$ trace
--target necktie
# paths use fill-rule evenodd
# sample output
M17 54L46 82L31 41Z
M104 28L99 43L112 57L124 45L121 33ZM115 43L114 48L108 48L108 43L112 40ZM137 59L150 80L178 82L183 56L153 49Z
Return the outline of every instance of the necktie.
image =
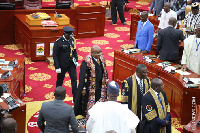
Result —
M159 94L157 94L158 98L159 102L160 101L163 111L164 111L164 107L163 106L162 101Z
M143 23L142 23L140 28L140 32L141 31L143 27Z
M141 93L142 95L143 93L143 88L142 81L141 79L139 84Z

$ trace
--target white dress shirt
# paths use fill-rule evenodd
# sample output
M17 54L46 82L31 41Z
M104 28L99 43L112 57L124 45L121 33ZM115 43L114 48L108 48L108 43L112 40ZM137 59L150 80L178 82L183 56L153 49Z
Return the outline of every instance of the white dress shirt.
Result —
M170 18L171 17L175 17L177 20L177 16L176 12L170 9L170 10L167 14L164 10L163 8L161 12L160 22L158 28L164 29L165 28L169 26L168 23L168 22Z

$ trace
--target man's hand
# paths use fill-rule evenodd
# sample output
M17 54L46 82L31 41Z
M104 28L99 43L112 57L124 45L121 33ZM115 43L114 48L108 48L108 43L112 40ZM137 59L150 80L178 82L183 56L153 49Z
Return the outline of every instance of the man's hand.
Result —
M5 113L3 117L6 118L10 118L12 115L13 114Z
M82 93L83 98L86 94L86 89L83 89L82 92Z
M161 14L159 14L158 17L161 17Z
M182 71L185 71L186 69L186 64L183 64L181 68Z
M170 125L171 122L170 121L166 121L165 126Z
M147 50L142 51L142 54L146 54L147 52Z
M56 73L61 73L61 68L57 69L56 68Z

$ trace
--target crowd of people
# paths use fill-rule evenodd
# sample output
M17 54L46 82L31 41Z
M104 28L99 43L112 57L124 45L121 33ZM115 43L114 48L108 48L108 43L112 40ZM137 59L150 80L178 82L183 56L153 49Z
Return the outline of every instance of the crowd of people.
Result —
M53 52L54 64L56 69L57 75L56 89L54 94L55 98L53 101L43 103L39 114L37 123L42 132L69 132L69 123L73 132L79 132L78 125L75 116L82 115L85 119L86 132L91 133L153 133L171 133L171 124L170 107L164 89L164 85L162 80L158 78L155 78L151 80L147 76L148 67L143 64L138 65L134 74L123 81L121 88L121 101L117 103L117 98L119 95L119 85L114 81L109 82L106 67L106 60L103 55L101 48L97 45L93 45L91 48L91 53L86 56L83 60L80 68L79 79L79 83L77 88L76 68L77 64L76 40L73 37L73 33L74 29L70 27L63 27L64 33L62 37L57 40L54 45ZM154 8L153 14L160 16L160 22L157 31L154 31L154 26L148 19L149 11L143 11L140 15L141 20L138 23L135 44L135 48L140 49L142 54L149 53L153 42L154 32L158 32L157 47L157 51L161 60L169 61L175 63L179 63L179 47L180 41L184 42L184 47L181 64L182 64L182 70L187 68L200 75L200 55L198 51L199 49L200 39L199 4L193 2L191 5L191 11L185 17L183 10L187 4L184 0L180 1L180 5L177 6L177 0L167 2L164 0L157 1L153 0L149 12ZM74 108L62 102L64 101L66 90L62 85L66 72L68 72L71 79ZM112 1L112 21L111 25L116 23L116 7L117 7L122 24L126 24L120 2ZM183 31L176 29L177 25L177 19L184 19L183 28L195 27L191 30L186 31L186 35L183 34Z
M148 67L143 64L138 65L134 74L123 81L121 87L121 99L120 104L117 100L119 93L120 86L114 81L109 82L108 75L106 68L106 60L103 55L101 48L97 45L93 45L91 48L91 53L86 56L83 60L80 68L79 79L79 83L77 88L77 78L76 67L78 67L78 58L76 50L76 41L73 35L74 28L67 26L63 28L64 35L55 41L53 49L53 54L54 64L57 75L56 88L54 94L55 100L43 103L37 121L38 126L43 133L66 133L70 132L69 125L71 126L72 132L77 133L79 132L78 124L75 116L80 115L85 116L86 128L87 133L171 133L171 125L170 106L168 102L167 97L164 91L164 85L162 80L158 78L155 78L151 80L147 76ZM183 71L187 68L200 75L200 54L199 50L200 40L200 20L199 3L195 1L175 0L168 2L165 0L153 0L149 11L143 11L140 15L140 21L138 21L135 43L135 48L140 49L142 54L149 53L153 42L154 32L158 33L157 43L156 47L159 54L160 60L170 61L176 64L179 62L179 47L180 41L184 42L184 48L181 62ZM1 132L6 133L17 132L17 124L15 120L11 118L11 114L5 113L1 121ZM112 18L112 24L116 24L117 18L116 13L118 9L120 20L124 26L126 24L123 12L123 2L112 0L111 8ZM67 71L69 73L71 80L74 107L71 106L63 102L66 96L66 90L62 85ZM153 10L153 15L160 16L160 22L157 31L154 31L154 26L148 19L148 14ZM182 27L186 29L186 33L184 36L183 31L176 29L177 24L177 20L184 20ZM191 5L191 11L185 16L184 10L189 2ZM3 89L0 85L0 95L3 95Z

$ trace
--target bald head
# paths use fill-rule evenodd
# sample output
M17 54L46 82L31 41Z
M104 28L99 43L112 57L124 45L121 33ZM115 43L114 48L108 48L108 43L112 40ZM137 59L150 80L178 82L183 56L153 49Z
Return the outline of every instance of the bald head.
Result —
M148 12L147 11L143 11L140 16L140 18L142 22L146 22L148 17Z
M7 118L3 120L1 125L2 131L2 133L16 133L17 131L17 125L16 121L12 118Z
M101 48L97 45L93 45L91 49L91 53L92 57L97 58L95 59L99 59L102 54Z
M64 100L66 95L66 89L62 86L58 86L55 90L54 95L56 99L60 100Z
M153 80L152 78L151 84L151 88L157 92L158 92L158 93L163 91L164 89L163 81L162 80L158 78L154 78Z
M147 67L143 64L139 64L136 68L136 75L141 79L145 79L147 75Z
M174 27L176 26L177 21L175 17L170 17L168 24Z

